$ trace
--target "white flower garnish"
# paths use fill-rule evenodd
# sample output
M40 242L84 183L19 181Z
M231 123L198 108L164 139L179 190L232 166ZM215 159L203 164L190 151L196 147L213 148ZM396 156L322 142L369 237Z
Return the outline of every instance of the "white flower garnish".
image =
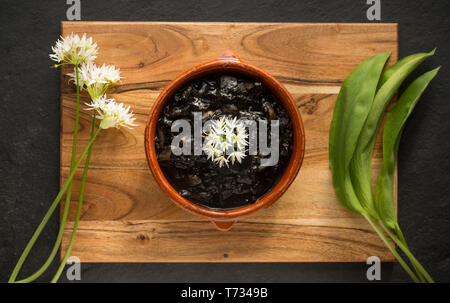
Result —
M229 156L229 159L230 157L233 165L235 161L236 159L240 164L242 160L245 156L246 155L242 152L238 150L234 150Z
M105 129L114 127L118 128L121 126L129 128L133 128L130 126L137 126L134 124L135 118L132 111L130 111L130 107L125 108L122 102L117 104L114 98L109 99L108 100L105 95L98 98L92 100L92 104L87 104L89 108L86 110L96 110L98 114L98 118L101 119L99 128Z
M92 42L92 38L86 38L86 34L84 34L81 39L79 36L72 33L71 36L61 37L52 48L53 54L49 55L51 59L61 64L70 64L77 65L86 62L92 61L96 58L97 50L98 52L97 44Z
M104 63L100 68L94 62L87 62L81 64L79 68L79 85L81 89L86 88L92 99L98 98L104 94L110 85L115 83L121 79L120 73L120 69L116 69L115 66L111 65L106 66ZM76 72L74 68L74 72L67 75L71 77L71 81L76 82Z
M203 150L207 156L207 159L212 161L221 167L225 164L228 168L230 159L233 165L237 159L240 164L245 156L245 148L248 144L247 139L248 136L245 130L244 122L237 120L236 116L234 119L222 117L217 120L213 121L211 127L210 131L206 134L203 147Z
M228 163L228 159L222 154L223 155L216 155L214 159L213 158L213 162L218 163L219 167L221 167L225 164L228 168L229 167Z

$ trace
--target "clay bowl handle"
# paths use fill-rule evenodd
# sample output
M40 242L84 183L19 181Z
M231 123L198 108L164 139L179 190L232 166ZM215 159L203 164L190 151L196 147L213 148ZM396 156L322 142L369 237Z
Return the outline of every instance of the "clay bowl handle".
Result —
M241 61L239 57L234 53L230 51L225 51L216 59L221 60L228 60Z
M220 231L226 231L230 230L232 226L235 222L236 221L211 221L216 228L217 229Z

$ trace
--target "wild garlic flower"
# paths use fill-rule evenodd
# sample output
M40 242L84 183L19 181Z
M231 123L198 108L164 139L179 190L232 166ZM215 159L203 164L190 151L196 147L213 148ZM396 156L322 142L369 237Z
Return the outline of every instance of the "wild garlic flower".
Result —
M101 97L95 98L92 99L91 103L84 103L88 106L87 110L92 110L101 111L105 109L107 104L111 102L115 102L115 99L108 99L107 100L106 95L102 95Z
M98 111L102 120L99 127L105 129L113 127L119 128L121 126L129 128L133 128L130 126L135 126L134 122L136 118L134 116L132 110L130 113L130 107L125 108L122 102L118 104L114 101L109 101L104 108Z
M229 166L229 160L233 165L236 161L241 163L243 158L245 158L245 148L248 144L247 139L248 136L245 130L244 122L238 121L236 117L232 119L231 118L221 117L220 119L213 121L210 131L206 135L204 143L203 150L207 156L207 158L222 167L224 165Z
M51 59L61 64L70 64L77 65L85 62L89 62L94 60L98 51L96 43L93 43L92 38L86 38L86 34L84 34L81 39L79 36L72 33L71 36L61 37L52 48L53 53L49 55ZM56 68L59 65L55 65Z
M103 64L100 68L95 63L91 62L87 62L80 65L79 70L79 85L81 89L85 88L88 92L92 99L98 98L105 94L106 91L110 85L115 83L121 79L120 73L120 69L116 69L113 65L107 65ZM74 68L74 72L66 75L71 76L71 81L76 82L76 72Z
M124 107L123 103L116 103L115 98L107 99L105 95L98 98L92 100L92 103L86 105L88 106L87 110L96 110L98 114L98 117L101 121L99 127L103 129L111 128L113 127L118 128L121 126L129 128L133 128L130 126L137 126L134 123L135 119L134 115L132 111L130 111L130 107Z

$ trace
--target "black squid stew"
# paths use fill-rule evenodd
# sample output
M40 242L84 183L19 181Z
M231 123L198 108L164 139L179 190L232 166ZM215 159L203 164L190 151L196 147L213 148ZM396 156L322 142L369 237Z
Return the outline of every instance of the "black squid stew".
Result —
M293 141L292 125L288 114L280 102L271 91L264 86L260 81L234 74L217 73L193 80L177 91L165 105L158 120L155 141L157 159L163 173L171 185L183 197L197 204L210 208L223 210L237 208L254 203L266 194L281 178L289 162L292 151ZM223 117L258 121L263 120L267 121L268 147L271 143L271 120L279 120L279 160L274 166L261 166L261 160L271 156L259 154L249 156L248 145L245 151L246 155L240 163L228 164L221 167L209 159L205 153L201 155L194 155L194 144L191 144L191 155L174 155L171 147L173 138L180 133L172 133L171 128L173 122L179 119L185 120L191 125L192 139L194 134L194 112L201 112L202 124L209 120L217 120Z

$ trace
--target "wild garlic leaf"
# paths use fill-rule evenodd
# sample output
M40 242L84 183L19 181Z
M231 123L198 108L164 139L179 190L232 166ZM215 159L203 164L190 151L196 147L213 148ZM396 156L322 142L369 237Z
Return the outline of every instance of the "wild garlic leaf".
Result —
M381 79L386 79L384 83L377 91L366 120L359 136L353 158L350 164L350 174L355 193L363 209L372 216L377 218L371 180L371 162L376 136L386 109L392 98L400 86L410 73L428 57L434 55L434 50L433 52L409 56L398 62L388 69L381 75Z
M407 120L418 101L428 85L438 72L440 67L437 68L422 75L412 82L409 86L403 93L395 106L391 110L388 115L385 124L383 132L383 165L376 187L376 209L379 217L387 226L394 230L398 228L395 212L393 191L394 181L395 166L398 149L401 136L404 126Z
M391 53L383 53L374 56L368 59L355 68L345 80L338 95L334 111L330 129L329 154L330 162L333 178L333 183L337 195L343 205L350 210L360 213L364 212L354 192L349 173L349 165L354 153L359 135L367 118L383 68Z
M425 58L434 55L436 48L431 51L432 52L426 53L419 53L413 54L402 59L397 62L393 65L388 68L382 73L378 87L381 87L396 71L413 60L418 59L425 57Z

